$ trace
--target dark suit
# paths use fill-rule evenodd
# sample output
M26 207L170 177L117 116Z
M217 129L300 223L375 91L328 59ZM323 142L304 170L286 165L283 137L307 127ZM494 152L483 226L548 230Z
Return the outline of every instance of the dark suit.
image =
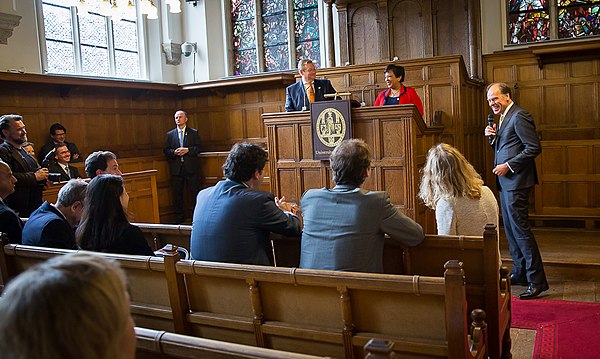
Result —
M300 81L287 87L286 90L286 99L285 110L286 112L295 111L301 111L303 107L306 107L306 111L310 109L310 102L302 81ZM313 85L315 93L315 102L326 100L324 96L326 94L335 94L336 91L329 80L319 79L315 79Z
M248 188L242 183L228 179L218 182L215 186L202 190L198 195L193 221L191 236L191 258L199 260L246 264L269 265L271 254L269 234L273 232L288 236L295 236L300 234L302 229L299 218L292 214L284 212L275 205L273 193Z
M65 141L64 143L66 144L68 149L71 154L71 162L82 162L83 159L76 145L73 143ZM46 155L54 149L55 143L51 138L41 149L38 154L39 163L42 163ZM79 155L78 159L75 159L74 157L75 153Z
M186 126L183 141L183 147L187 147L189 152L182 156L178 156L174 153L177 148L181 147L178 134L178 128L169 131L166 136L166 146L163 151L167 157L171 176L171 185L176 222L180 223L184 220L183 199L184 182L187 182L193 206L195 206L195 199L199 189L199 180L200 162L197 156L201 149L201 144L199 135L197 130Z
M301 204L304 227L302 235L300 268L383 273L383 257L384 237L386 232L393 241L406 246L415 246L422 242L424 238L422 227L393 206L387 192L366 190L359 187L348 185L338 185L331 189L324 188L308 190L303 196Z
M70 176L69 176L59 164L55 162L55 163L50 164L48 167L49 173L59 173L60 175L60 181L67 181L73 178L81 178L77 168L72 166L68 165Z
M9 165L17 182L15 185L15 192L4 199L7 205L13 209L21 217L29 217L30 214L42 204L42 193L45 181L37 181L35 175L35 171L37 171L35 159L28 154L24 149L18 150L6 141L0 145L0 158Z
M74 232L73 229L59 210L48 202L46 201L36 210L32 213L25 225L23 231L23 244L44 247L67 249L77 249Z
M0 232L5 233L8 237L10 243L18 244L22 244L22 237L23 223L16 213L9 207L0 199Z
M494 166L507 163L511 169L505 175L497 177L504 227L511 255L514 262L512 273L520 281L527 282L542 286L547 284L541 257L536 241L530 227L528 220L529 196L538 180L536 170L535 157L541 153L541 145L535 127L534 121L529 112L514 104L507 112L501 125L498 129L492 146L495 152Z

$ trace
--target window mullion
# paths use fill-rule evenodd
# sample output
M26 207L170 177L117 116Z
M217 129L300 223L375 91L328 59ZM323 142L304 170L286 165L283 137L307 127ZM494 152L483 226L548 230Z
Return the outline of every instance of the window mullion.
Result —
M107 44L109 67L109 74L112 76L116 76L116 61L114 41L113 30L113 25L112 20L109 16L105 16L107 36Z
M548 4L549 8L550 24L550 40L554 40L558 39L558 1L556 0L550 0Z
M72 34L73 42L73 51L75 59L75 73L79 74L82 73L81 45L79 27L79 18L77 14L77 10L75 7L71 7Z
M296 68L296 54L295 35L294 12L292 0L287 0L286 7L287 5L287 14L288 32L289 68L292 69Z
M262 16L262 0L255 0L255 29L256 43L257 59L258 65L257 67L259 72L265 72L264 55L264 40L263 36L264 34Z

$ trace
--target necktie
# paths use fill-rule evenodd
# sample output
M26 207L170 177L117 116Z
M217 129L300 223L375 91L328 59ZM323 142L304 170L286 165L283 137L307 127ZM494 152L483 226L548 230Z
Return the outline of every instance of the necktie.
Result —
M503 113L500 117L498 126L498 130L499 130L503 122L504 118L504 114Z
M183 147L183 130L178 130L179 134L179 139L180 147Z
M69 167L67 167L69 166L65 167L65 172L67 176L67 177L71 178L70 173Z
M308 92L309 100L311 103L315 101L315 94L314 89L312 83L311 83L309 84L308 85Z

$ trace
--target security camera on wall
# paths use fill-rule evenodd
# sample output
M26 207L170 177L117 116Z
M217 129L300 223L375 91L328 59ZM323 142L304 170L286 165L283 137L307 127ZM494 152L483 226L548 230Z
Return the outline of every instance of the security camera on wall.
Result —
M184 42L181 46L181 50L183 55L186 57L188 57L194 53L196 53L197 44L194 42Z

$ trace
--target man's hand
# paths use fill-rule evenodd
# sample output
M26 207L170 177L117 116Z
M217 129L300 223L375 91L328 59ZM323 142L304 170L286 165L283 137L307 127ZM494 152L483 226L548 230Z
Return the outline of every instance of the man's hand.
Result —
M485 133L484 131L486 137L495 136L496 136L496 124L494 124L493 127L489 126L486 126L485 131Z
M35 172L36 181L48 180L48 174L49 173L47 168L41 168Z
M182 156L188 153L189 151L189 149L185 147L179 147L174 151L175 155L180 156Z
M500 164L495 167L492 171L495 175L500 176L504 176L510 170L507 164L505 162L504 164Z
M285 196L281 197L283 198L279 198L275 197L275 202L278 207L284 211L290 212L297 215L301 215L301 207L294 203L289 203L285 202Z

